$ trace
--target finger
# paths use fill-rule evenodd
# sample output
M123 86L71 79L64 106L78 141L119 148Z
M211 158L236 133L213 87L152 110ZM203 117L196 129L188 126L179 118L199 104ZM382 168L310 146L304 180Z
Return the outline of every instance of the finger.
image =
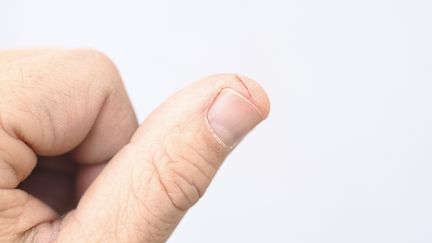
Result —
M36 155L52 156L71 152L71 156L83 165L94 165L106 162L129 140L137 125L136 119L117 70L108 58L98 52L90 50L76 50L70 51L38 52L32 55L26 53L24 58L15 59L0 66L0 206L0 233L4 227L12 228L4 219L4 213L14 207L25 209L31 206L33 210L14 210L15 214L6 216L25 224L15 224L14 231L23 232L38 223L54 219L56 215L52 210L35 198L14 188L30 174L36 163Z
M203 194L225 157L250 130L267 116L269 111L269 104L266 94L254 81L237 75L219 75L204 79L179 92L170 98L147 118L135 133L130 143L123 148L109 163L84 195L75 211L71 212L64 220L57 239L63 242L79 242L84 235L89 242L101 242L105 239L113 239L117 242L164 242L168 237L185 213Z
M96 51L90 50L56 51L48 51L40 53L36 50L29 53L39 53L6 65L0 66L0 82L2 86L1 92L3 96L0 102L2 110L2 124L6 131L15 136L21 136L39 155L57 155L71 150L81 143L91 143L110 152L103 143L108 141L115 142L117 140L95 139L96 135L108 137L100 130L118 128L119 122L123 127L135 122L131 106L126 94L120 77L115 67L108 58ZM99 150L92 152L93 148L82 144L79 151L74 155L85 163L90 163L97 154L105 158L109 157ZM123 135L122 129L114 129L115 135ZM91 127L94 128L89 135ZM17 53L28 53L24 51Z
M92 164L108 160L113 155L112 151L117 150L127 142L136 127L136 120L119 75L113 64L104 56L96 51L86 50L75 50L35 55L7 65L0 66L0 83L3 87L0 91L1 125L4 131L9 134L11 138L17 138L27 144L36 154L50 156L62 154L70 151L75 159L84 164ZM8 187L13 187L29 173L34 163L22 164L17 159L11 158L10 163L19 176L13 183L9 183Z
M0 65L3 65L8 64L12 62L15 62L28 57L33 57L36 55L44 55L58 53L66 50L59 48L35 48L33 49L14 49L0 50Z

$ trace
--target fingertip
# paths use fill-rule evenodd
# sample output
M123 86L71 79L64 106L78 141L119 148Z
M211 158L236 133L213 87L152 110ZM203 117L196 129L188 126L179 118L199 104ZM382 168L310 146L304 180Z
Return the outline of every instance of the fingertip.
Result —
M207 112L207 122L210 126L214 136L219 143L227 147L232 148L251 130L262 121L268 117L270 106L269 98L263 88L255 81L245 76L237 74L219 74L203 79L209 82L205 84L210 88L215 95ZM213 85L216 80L216 87Z
M244 75L236 73L221 73L217 74L211 75L201 80L205 85L218 89L212 93L215 95L223 89L228 88L232 89L236 91L255 105L257 109L261 112L263 119L267 118L269 114L271 105L270 100L266 92L262 86L256 81ZM208 85L210 83L213 85Z
M250 96L249 98L252 103L259 109L264 120L268 117L270 111L271 103L270 105L270 100L266 92L262 86L256 81L246 76L238 74L236 74L236 78L246 87Z

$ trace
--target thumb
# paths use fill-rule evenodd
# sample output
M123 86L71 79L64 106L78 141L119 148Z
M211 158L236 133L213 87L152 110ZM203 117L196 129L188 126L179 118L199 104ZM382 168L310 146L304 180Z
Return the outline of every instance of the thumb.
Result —
M241 76L227 74L209 77L197 82L172 96L146 119L140 126L129 143L112 159L84 195L76 209L64 218L57 238L62 242L82 242L84 236L88 242L104 242L108 241L123 242L165 242L187 210L201 197L226 156L232 149L247 133L267 116L269 111L269 101L264 91L253 81Z

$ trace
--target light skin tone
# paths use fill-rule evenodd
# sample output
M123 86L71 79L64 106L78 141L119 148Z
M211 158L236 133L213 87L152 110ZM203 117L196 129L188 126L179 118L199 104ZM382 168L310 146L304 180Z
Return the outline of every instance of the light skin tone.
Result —
M269 101L264 91L255 81L237 74L226 74L214 75L195 82L170 97L139 125L115 65L105 55L93 50L73 50L37 49L0 51L0 242L72 242L105 242L152 243L165 242L188 210L194 205L203 194L225 158L247 133L267 117L269 112Z

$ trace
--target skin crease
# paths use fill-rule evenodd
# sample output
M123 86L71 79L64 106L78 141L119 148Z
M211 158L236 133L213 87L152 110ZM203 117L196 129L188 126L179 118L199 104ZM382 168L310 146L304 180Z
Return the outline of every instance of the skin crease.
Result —
M234 147L225 145L221 136L232 136L223 126L226 119L236 131L244 132L251 129L268 116L270 105L266 93L254 80L235 74L218 74L197 81L170 97L147 118L142 124L138 124L118 71L112 61L103 54L94 50L33 49L29 50L0 50L0 242L165 242L171 234L183 216L202 196L223 161ZM225 109L222 104L212 105L219 100L230 102L232 109ZM245 119L236 121L232 116L238 113ZM211 120L206 119L211 107L219 107L212 110ZM217 99L221 93L236 95Z

